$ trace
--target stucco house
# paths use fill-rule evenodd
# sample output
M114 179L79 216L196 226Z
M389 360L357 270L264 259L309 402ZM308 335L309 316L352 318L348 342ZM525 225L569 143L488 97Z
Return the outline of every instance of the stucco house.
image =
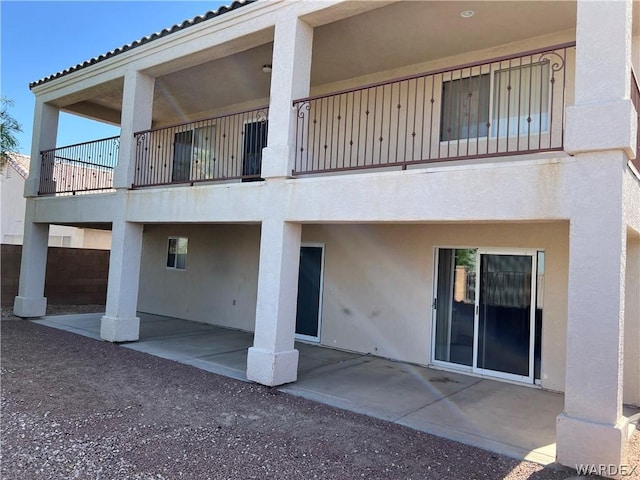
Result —
M557 419L557 459L561 464L624 464L629 422L622 412L622 404L640 405L640 162L637 158L640 54L640 3L636 1L307 1L262 0L236 3L127 45L30 84L36 99L31 170L26 187L27 206L20 288L13 310L21 317L43 316L47 302L42 293L49 225L98 225L112 229L107 306L101 325L101 338L112 342L135 341L139 334L138 312L148 312L251 331L255 340L248 353L247 378L269 386L296 381L298 357L294 339L564 393L564 411ZM55 144L58 114L61 110L121 126L121 136L66 148ZM67 184L56 171L78 159L112 174Z
M30 157L22 154L14 153L10 154L4 167L0 172L0 243L8 245L21 245L23 241L24 224L26 205L24 194L25 182L29 175ZM49 230L48 245L52 247L65 247L109 250L110 246L111 232L106 230L59 225L52 225Z

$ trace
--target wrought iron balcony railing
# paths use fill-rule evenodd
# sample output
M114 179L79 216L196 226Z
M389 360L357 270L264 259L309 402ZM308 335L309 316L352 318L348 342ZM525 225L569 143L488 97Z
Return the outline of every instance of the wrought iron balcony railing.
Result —
M563 127L566 98L565 87L569 80L568 57L575 54L575 42L560 45L429 72L327 94L295 100L294 106L297 110L296 151L293 174L319 173L382 167L407 167L414 164L563 150Z
M250 110L172 126L135 133L137 145L135 177L133 187L153 186L175 184L194 184L198 182L207 182L227 180L240 180L245 181L260 180L262 148L266 147L268 123L268 106Z
M83 193L95 193L113 191L113 174L118 161L118 155L120 136L103 139L47 150L41 152L41 166L38 195L73 195Z

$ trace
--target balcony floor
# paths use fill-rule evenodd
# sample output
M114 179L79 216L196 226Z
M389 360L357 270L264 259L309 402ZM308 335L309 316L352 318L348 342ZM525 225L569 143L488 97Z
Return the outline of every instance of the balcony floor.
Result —
M563 408L563 395L528 387L441 371L366 355L351 353L298 342L296 346L300 353L297 382L279 387L284 392L388 421L516 458L529 460L546 465L555 462L555 430L556 418ZM140 341L120 345L124 347L193 366L208 371L245 381L247 349L252 345L253 334L245 332L168 317L140 313ZM99 339L101 313L78 315L49 316L33 322ZM624 412L628 416L637 413L629 409Z

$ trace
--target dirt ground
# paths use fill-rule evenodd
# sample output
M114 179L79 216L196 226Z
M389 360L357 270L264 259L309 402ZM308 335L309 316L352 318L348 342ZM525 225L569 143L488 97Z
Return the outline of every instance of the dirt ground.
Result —
M272 388L241 382L156 357L7 316L4 310L1 328L2 419L0 429L2 444L1 479L48 479L330 479L566 479L576 472L523 462L392 424L281 393ZM638 463L640 440L635 435L633 462Z

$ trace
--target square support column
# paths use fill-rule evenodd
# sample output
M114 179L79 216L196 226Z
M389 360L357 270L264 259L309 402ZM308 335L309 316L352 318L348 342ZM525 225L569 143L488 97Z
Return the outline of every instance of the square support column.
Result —
M139 329L140 319L136 316L143 232L143 225L118 220L113 222L112 233L112 244L109 265L106 311L101 320L100 336L105 340L115 342L137 341L139 337Z
M268 139L267 147L263 149L262 166L262 174L264 178L285 177L291 174L293 164L295 140L296 112L293 108L293 100L309 96L313 33L313 28L292 14L285 14L276 21L273 56L273 68L271 82Z
M34 113L34 117L29 175L25 183L24 196L29 197L37 196L40 189L40 178L42 171L42 161L40 152L44 150L54 149L56 146L59 116L59 108L43 102L41 98L36 98ZM53 172L53 164L44 167L49 170L50 176ZM55 191L55 188L51 189L48 191Z
M623 204L624 176L629 159L635 155L637 119L630 99L632 0L608 1L577 0L575 105L567 108L566 121L565 151L575 154L575 169L571 184L570 243L565 398L564 412L557 418L557 462L574 468L579 464L616 466L617 472L625 462L628 427L622 414L625 329L625 298L627 239L626 222Z
M127 71L125 75L121 119L121 132L118 163L114 175L114 188L130 188L134 181L137 143L133 133L151 128L152 120L153 99L155 82L154 78L136 71Z
M34 224L31 220L34 214L35 206L34 200L27 199L24 230L18 295L14 301L14 315L25 318L40 317L46 314L47 300L44 293L48 246L49 224Z
M266 385L273 386L293 382L297 380L298 351L294 349L294 343L301 236L301 225L284 222L280 220L265 220L262 225L254 345L248 350L247 371L247 379Z
M625 448L627 440L627 425L622 413L623 379L623 356L625 305L626 241L627 233L623 214L622 193L627 157L623 151L578 155L574 191L572 204L576 207L571 216L569 246L570 251L565 396L564 412L557 419L557 459L559 463L575 468L577 464L617 465L625 464Z

